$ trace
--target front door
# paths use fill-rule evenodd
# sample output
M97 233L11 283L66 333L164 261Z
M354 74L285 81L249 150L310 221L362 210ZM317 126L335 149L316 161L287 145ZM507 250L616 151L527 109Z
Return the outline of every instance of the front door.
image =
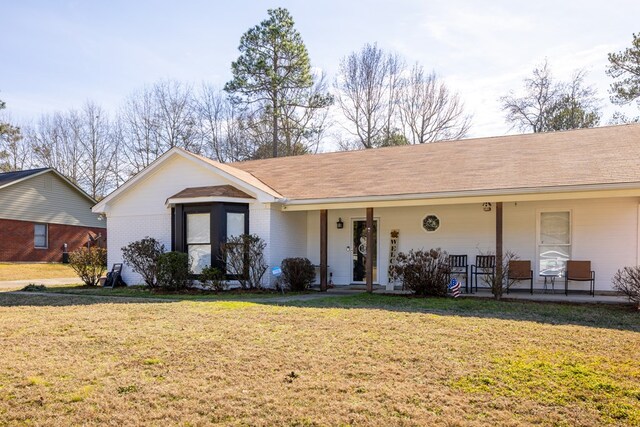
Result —
M358 219L352 220L352 258L353 262L352 279L353 282L364 282L366 279L366 270L367 244L367 237L366 220ZM373 263L373 283L378 281L377 275L378 267L377 269L378 233L378 221L374 219L373 230L373 234L374 238L372 259Z

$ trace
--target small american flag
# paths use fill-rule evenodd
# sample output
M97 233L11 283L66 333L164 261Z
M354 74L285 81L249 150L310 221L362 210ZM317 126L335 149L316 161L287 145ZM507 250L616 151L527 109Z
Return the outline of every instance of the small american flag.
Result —
M457 281L457 279L453 278L448 286L454 298L458 298L461 294L461 287L460 282Z

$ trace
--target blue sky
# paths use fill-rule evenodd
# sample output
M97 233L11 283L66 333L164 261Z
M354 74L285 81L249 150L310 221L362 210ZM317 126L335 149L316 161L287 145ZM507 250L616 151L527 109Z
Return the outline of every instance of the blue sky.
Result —
M0 44L0 98L7 102L8 112L14 121L25 123L44 113L80 107L85 100L94 100L113 113L129 94L145 85L166 78L197 84L205 80L221 87L230 77L230 63L238 56L237 47L241 34L265 18L267 8L282 6L289 9L308 48L313 65L334 76L341 58L368 42L377 42L381 47L401 53L409 63L417 61L438 73L464 100L468 111L474 115L470 136L488 136L509 133L496 99L511 89L517 89L535 65L547 58L556 77L564 79L577 67L589 70L588 80L597 86L603 101L605 120L613 111L606 92L610 81L604 74L607 53L630 46L633 32L639 32L640 1L489 1L419 0L375 1L226 1L42 1L22 0L4 2L0 16L1 39Z

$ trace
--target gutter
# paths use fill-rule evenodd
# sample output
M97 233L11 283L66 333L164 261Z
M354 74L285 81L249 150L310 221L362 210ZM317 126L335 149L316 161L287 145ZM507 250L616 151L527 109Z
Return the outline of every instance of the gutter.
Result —
M467 197L482 197L503 196L548 193L561 193L595 191L622 190L640 190L640 182L633 183L611 184L597 184L566 186L542 187L530 187L487 190L470 190L449 192L423 193L412 193L393 195L364 196L352 197L342 197L311 199L294 199L282 198L279 202L285 205L327 204L336 203L369 202L424 199L458 198Z

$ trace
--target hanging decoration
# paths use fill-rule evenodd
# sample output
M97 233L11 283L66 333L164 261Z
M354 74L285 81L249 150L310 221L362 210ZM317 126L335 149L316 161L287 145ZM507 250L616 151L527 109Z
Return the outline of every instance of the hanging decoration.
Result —
M399 230L395 229L390 231L390 248L388 274L388 279L390 284L394 283L398 280L398 276L396 270L398 250L399 236Z

